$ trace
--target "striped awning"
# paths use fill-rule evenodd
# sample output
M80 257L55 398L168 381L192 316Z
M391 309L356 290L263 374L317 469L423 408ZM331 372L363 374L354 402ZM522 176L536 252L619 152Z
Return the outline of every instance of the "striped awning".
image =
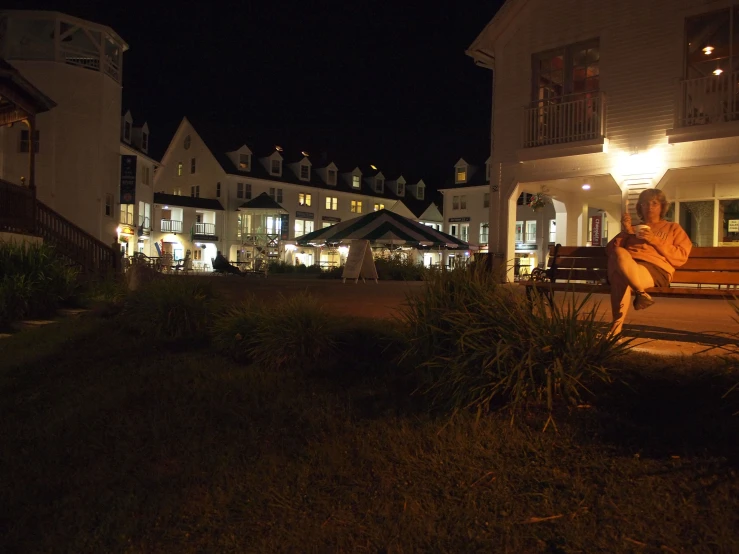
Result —
M346 243L356 239L368 240L372 243L399 246L407 245L418 247L455 249L466 250L470 249L469 244L457 238L385 209L383 209L301 236L296 239L297 243L304 246L309 245L320 245L328 243Z

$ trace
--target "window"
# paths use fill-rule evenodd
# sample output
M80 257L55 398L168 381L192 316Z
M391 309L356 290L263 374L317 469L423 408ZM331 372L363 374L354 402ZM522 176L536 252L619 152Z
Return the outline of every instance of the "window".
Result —
M417 192L417 196L419 200L423 200L425 196L425 187L418 187Z
M250 183L246 183L245 186L245 199L251 199L252 197L252 186Z
M353 175L352 178L352 187L356 189L359 189L360 187L360 176L356 175Z
M110 193L106 193L105 196L105 212L104 212L106 216L112 217L113 213L113 195Z
M181 196L182 195L182 191L181 187L175 187L177 188L173 188L172 194L175 195Z
M133 225L134 219L134 204L120 204L120 222L129 225Z
M460 198L460 209L465 209L467 208L466 195L461 195Z
M187 135L184 140L184 144L183 142L184 148L185 150L189 149L191 145L191 139L190 135Z
M308 220L296 219L294 227L295 233L296 238L303 235L314 231L314 220Z
M193 252L193 261L202 261L202 249L194 249Z
M461 224L460 225L460 233L459 238L464 241L467 242L469 241L469 224L465 223Z
M376 178L375 183L375 190L378 192L382 192L384 184L384 180L381 178Z
M480 234L479 243L482 244L487 244L489 241L489 224L487 223L482 223L480 227Z
M195 158L191 158L190 169L190 173L193 174L196 172L196 160Z
M330 168L327 173L327 177L328 177L327 181L329 185L336 185L337 179L337 174L336 170L332 170Z
M725 86L730 83L733 78L731 74L739 70L739 52L736 48L736 42L739 38L739 5L691 17L686 20L686 33L685 42L686 54L685 58L687 63L685 74L685 79L706 79L708 83L703 83L704 93L724 91L724 96L732 93ZM712 90L707 88L709 82L713 85ZM734 10L733 21L731 11ZM698 93L698 89L693 92Z
M26 153L30 152L30 134L28 129L22 129L20 133L20 153ZM40 132L39 130L34 130L33 137L33 153L39 153Z
M142 169L141 174L141 180L142 184L146 185L150 185L150 168L147 166L142 166L141 169Z
M530 243L536 243L536 224L537 224L536 220L526 221L525 233L525 242Z
M178 162L177 169L177 176L182 176L183 174L183 162Z
M515 231L515 242L518 243L522 243L524 239L523 234L524 222L522 221L518 221L516 222Z
M556 243L556 220L553 219L549 221L549 243L552 244Z
M125 120L124 125L124 139L126 142L130 142L131 136L131 123Z
M463 167L458 167L456 170L456 177L455 182L458 183L462 183L466 182L467 178L467 170L466 166L461 166Z
M280 160L272 160L271 163L271 174L276 175L280 175L281 171L281 164Z
M453 196L452 203L452 209L454 210L458 210L459 208L459 196Z
M579 95L565 100L569 101L591 98L593 92L599 91L599 39L570 45L546 52L534 54L533 59L533 101L541 105L552 103L556 104L560 103L563 96L574 95Z
M449 229L449 234L453 236L458 237L458 225L456 224L450 224Z
M219 198L220 198L221 194L221 183L219 182L217 182L216 187L216 197Z
M276 189L274 187L270 187L269 192L269 197L273 200L275 200L275 193Z
M279 188L278 187L277 192L276 200L278 203L282 203L283 201L283 189Z
M244 198L244 183L239 182L237 185L236 197L240 199Z
M191 197L198 198L200 197L200 186L198 185L194 185L196 186L191 186Z
M397 186L397 195L400 196L404 196L405 185L402 183L398 183Z
M312 199L312 195L311 194L303 193L299 193L298 198L299 196L298 201L299 205L304 206L311 206Z
M239 154L239 170L245 171L249 171L250 169L250 155L248 154Z
M310 178L310 166L309 166L305 164L301 164L300 167L300 179L303 180L309 180Z
M330 227L336 223L330 222L323 222L322 224L322 228L326 228Z
M241 238L242 236L242 226L243 222L241 213L240 215L239 213L237 216L237 238Z
M332 197L328 196L327 195L325 204L326 210L334 210L334 211L338 209L338 198L336 197Z
M385 205L381 203L375 203L374 206L374 211L378 211L384 209L385 209Z
M350 211L353 213L362 213L362 201L360 201L352 200L351 202Z
M142 150L147 151L148 149L148 133L142 133Z
M532 195L524 192L520 194L517 200L517 205L519 206L523 206L528 205L529 202Z
M484 193L483 203L483 207L488 208L490 205L490 193Z

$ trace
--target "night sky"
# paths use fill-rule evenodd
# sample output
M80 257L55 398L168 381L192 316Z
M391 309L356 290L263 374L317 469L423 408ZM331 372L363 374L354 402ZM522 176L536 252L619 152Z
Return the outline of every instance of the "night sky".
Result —
M151 152L160 157L182 116L189 115L244 128L244 136L302 144L311 154L320 150L340 162L356 165L373 163L388 174L401 170L408 180L421 178L434 189L453 176L453 164L462 156L472 163L486 161L489 147L491 72L476 66L464 52L501 5L502 0L468 0L449 2L446 10L433 9L428 2L409 1L289 2L247 1L239 3L199 2L195 3L131 2L32 1L4 2L4 8L56 10L111 26L131 47L124 57L123 106L131 109L136 121L147 120L151 131Z

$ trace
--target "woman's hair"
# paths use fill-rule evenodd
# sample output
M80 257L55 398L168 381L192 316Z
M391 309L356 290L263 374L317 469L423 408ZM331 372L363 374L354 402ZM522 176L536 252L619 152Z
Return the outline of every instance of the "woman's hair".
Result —
M664 219L671 204L667 200L665 194L660 190L655 188L653 189L647 189L641 192L638 199L636 207L636 213L643 221L644 219L641 206L644 201L648 202L656 198L660 203L662 207L661 208L660 218Z

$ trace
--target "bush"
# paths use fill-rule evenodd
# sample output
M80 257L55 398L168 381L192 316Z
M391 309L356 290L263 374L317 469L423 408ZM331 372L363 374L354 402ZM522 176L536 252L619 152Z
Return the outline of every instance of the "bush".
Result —
M341 279L343 275L344 266L340 266L338 267L334 267L326 269L323 269L318 278L333 279Z
M269 273L278 274L292 273L295 272L295 266L287 263L283 261L273 261L269 263Z
M499 284L499 277L487 271L452 270L431 277L425 295L408 298L408 307L401 312L408 329L407 346L403 356L417 361L422 392L429 394L437 405L453 410L471 408L482 414L499 404L516 410L531 401L545 402L551 416L556 404L562 401L571 404L579 402L587 378L609 381L606 363L627 350L630 341L620 344L617 339L605 336L596 309L585 309L586 298L578 302L573 295L551 309L541 296L535 298L532 305L508 286Z
M268 309L261 312L256 329L252 336L252 342L247 351L255 363L276 369L293 368L301 369L314 368L324 362L334 354L336 346L332 319L313 297L306 295L301 296L281 297L279 301Z
M60 305L74 297L78 289L77 270L67 265L65 261L57 255L53 247L42 244L24 244L2 242L0 246L0 327L6 327L13 322L26 317L47 317L53 314Z
M254 336L265 311L262 305L257 302L253 296L239 306L228 307L214 315L211 330L212 343L217 350L239 362L246 362L250 360Z
M122 314L123 320L133 330L144 336L167 341L183 342L188 341L201 342L206 339L212 310L215 306L214 294L210 284L186 278L169 277L164 279L151 282L139 290L133 292L126 298Z
M378 279L385 280L416 281L420 281L425 279L427 274L427 270L422 264L416 263L399 255L395 254L388 258L379 258L375 259L375 264L378 274Z

